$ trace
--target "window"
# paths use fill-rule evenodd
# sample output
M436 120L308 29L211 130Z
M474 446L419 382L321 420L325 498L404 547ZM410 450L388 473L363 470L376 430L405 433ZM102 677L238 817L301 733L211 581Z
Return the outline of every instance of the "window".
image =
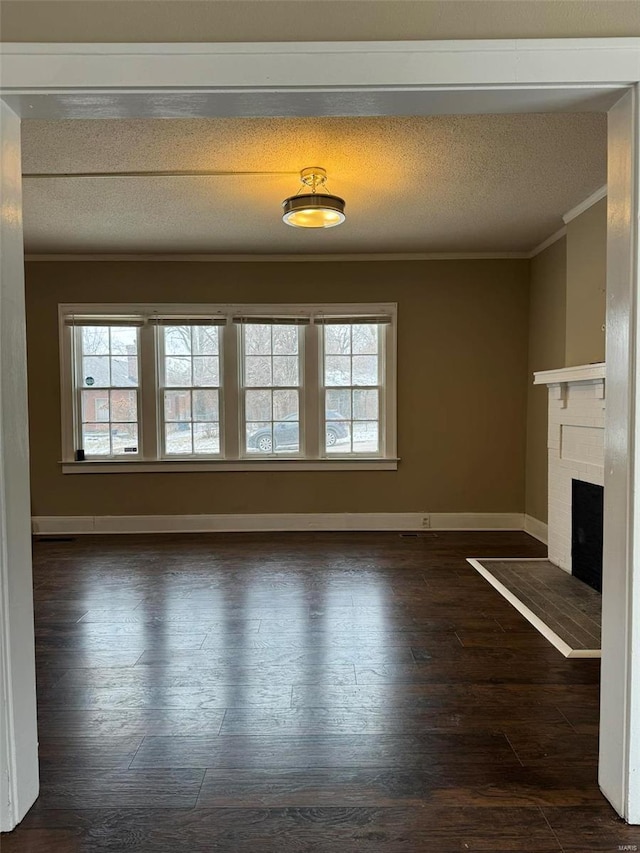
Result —
M380 450L380 428L381 418L380 403L383 397L384 388L381 382L383 356L382 345L384 325L374 320L370 322L349 322L345 319L323 322L325 410L325 449L327 453L366 453L376 456Z
M300 326L288 320L265 322L259 319L254 322L248 317L241 320L242 366L242 383L245 431L245 453L296 454L300 453L300 417L301 345L299 332Z
M167 320L156 323L160 327L159 344L162 353L161 386L163 422L163 448L165 456L217 456L220 452L220 327L205 319L200 323L183 323Z
M85 470L186 470L274 468L395 468L395 305L205 306L164 305L120 306L60 306L63 404L63 471L73 473Z
M76 393L75 397L79 438L87 456L104 457L115 457L127 454L137 456L139 452L138 428L139 424L139 361L138 328L134 325L111 324L107 321L99 326L95 320L93 325L84 325L74 328L73 348L75 356Z

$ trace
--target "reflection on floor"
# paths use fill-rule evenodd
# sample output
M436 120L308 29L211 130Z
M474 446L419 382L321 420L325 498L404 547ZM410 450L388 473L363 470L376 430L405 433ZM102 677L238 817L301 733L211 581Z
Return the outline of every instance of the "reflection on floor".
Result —
M310 534L95 537L35 544L35 584L42 795L19 829L2 839L2 853L103 853L201 853L451 853L463 850L586 853L640 842L640 831L619 822L596 785L599 661L564 659L464 560L469 554L543 557L543 546L521 533L329 534Z
M546 637L567 657L600 657L601 612L602 596L586 584L564 571L547 560L513 560L469 559L470 564Z

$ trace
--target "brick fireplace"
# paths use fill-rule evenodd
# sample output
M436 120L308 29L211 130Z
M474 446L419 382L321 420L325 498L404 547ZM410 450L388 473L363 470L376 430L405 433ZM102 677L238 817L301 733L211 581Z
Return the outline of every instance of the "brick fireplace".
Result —
M534 385L548 385L549 406L548 411L548 544L550 561L568 572L572 573L572 495L574 491L574 481L600 486L604 486L604 419L606 399L605 386L605 364L594 364L534 373Z

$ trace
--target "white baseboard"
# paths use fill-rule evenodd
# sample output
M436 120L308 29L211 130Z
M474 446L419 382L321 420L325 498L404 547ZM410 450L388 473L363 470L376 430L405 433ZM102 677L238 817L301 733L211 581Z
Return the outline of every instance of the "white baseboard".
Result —
M135 516L41 516L32 518L32 532L37 535L132 533L231 532L304 531L308 530L329 531L405 531L438 530L523 530L524 516L518 513L292 513L288 514L246 514Z
M494 531L523 530L525 516L521 513L431 513L430 518L430 530L465 530L472 531L483 530Z
M424 513L322 513L316 514L292 513L288 514L241 514L191 515L38 517L32 519L34 533L43 534L72 533L154 533L209 532L240 532L297 531L318 530L322 531L405 530L413 531L423 529Z
M546 545L548 544L548 525L536 518L525 513L524 520L524 531Z

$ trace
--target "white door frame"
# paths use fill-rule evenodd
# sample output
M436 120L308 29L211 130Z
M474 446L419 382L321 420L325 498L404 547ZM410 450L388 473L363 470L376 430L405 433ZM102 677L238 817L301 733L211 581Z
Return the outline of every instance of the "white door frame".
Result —
M30 505L27 415L26 329L21 213L20 120L5 104L0 102L0 414L0 702L0 829L10 829L24 814L38 794L37 731L35 697L35 664L31 567Z
M600 786L618 813L631 822L640 824L640 658L640 529L635 495L640 489L639 446L634 440L640 402L640 345L638 341L638 271L640 38L481 41L241 44L4 44L0 60L2 195L0 294L0 614L3 619L0 694L3 701L0 828L7 831L22 819L38 792L29 527L24 293L20 183L19 118L185 117L227 115L358 115L532 112L610 108L609 191L606 478Z

